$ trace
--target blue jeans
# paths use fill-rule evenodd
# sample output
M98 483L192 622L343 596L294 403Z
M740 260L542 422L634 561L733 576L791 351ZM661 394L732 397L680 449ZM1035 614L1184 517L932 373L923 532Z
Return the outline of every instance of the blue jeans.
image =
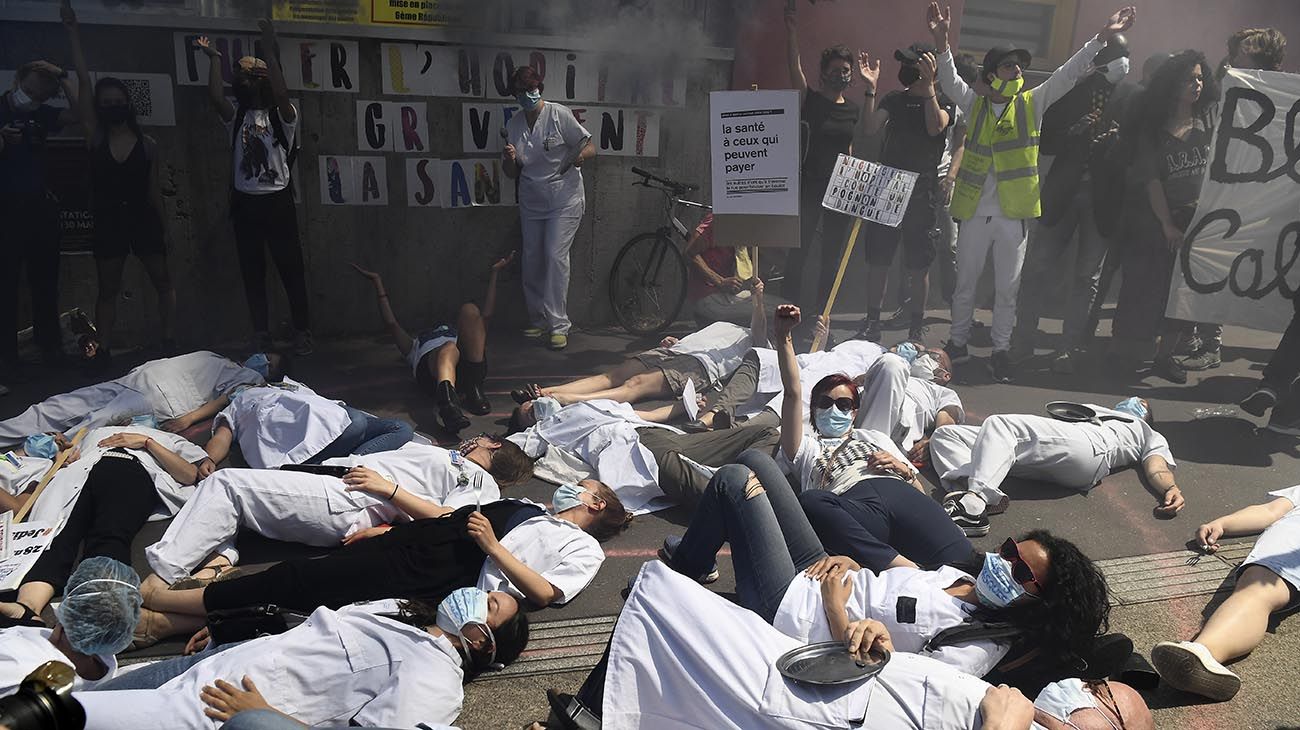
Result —
M304 463L319 464L327 459L351 455L364 455L379 452L396 450L413 438L413 428L406 422L396 419L374 417L349 406L344 406L351 420L350 424L341 435L319 452Z
M234 642L214 647L210 646L190 656L182 656L157 662L109 680L93 687L90 691L157 689L170 680L183 674L199 662L220 652L238 645L243 642ZM239 678L226 679L237 682Z
M752 450L742 453L735 464L725 466L718 470L703 493L688 529L673 555L674 566L686 575L698 575L708 572L723 544L730 541L739 604L771 622L789 585L798 573L827 555L801 508L790 485L773 459L761 451ZM763 491L747 499L745 492L751 470L762 484Z

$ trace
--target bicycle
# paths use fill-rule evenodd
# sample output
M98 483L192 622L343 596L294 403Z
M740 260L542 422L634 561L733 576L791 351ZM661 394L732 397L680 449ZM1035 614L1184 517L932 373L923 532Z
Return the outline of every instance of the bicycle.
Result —
M630 333L644 335L658 333L675 321L681 310L687 294L688 269L681 249L674 241L674 235L685 243L690 229L676 216L679 206L710 211L711 205L683 199L681 195L699 189L696 185L680 183L634 167L631 171L642 178L633 184L662 192L664 196L664 208L669 224L633 237L623 245L616 257L609 278L610 303L619 324Z

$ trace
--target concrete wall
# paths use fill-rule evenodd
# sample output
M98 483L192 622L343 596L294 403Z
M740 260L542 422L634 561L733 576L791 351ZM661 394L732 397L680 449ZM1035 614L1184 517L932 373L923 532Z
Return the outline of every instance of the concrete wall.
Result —
M503 207L449 210L407 208L405 201L405 163L402 155L387 154L389 205L380 207L336 207L319 205L317 154L359 155L356 143L356 100L390 99L381 93L379 39L360 37L360 93L293 92L301 100L302 148L296 171L314 329L320 334L372 331L379 325L371 289L345 265L352 260L383 271L398 317L410 328L424 327L451 312L463 297L480 296L487 266L494 257L519 246L517 210ZM249 328L228 219L229 137L207 103L205 87L175 86L177 126L147 129L160 143L171 271L180 296L181 343L247 336ZM731 73L729 61L687 61L687 104L665 111L658 158L600 157L585 168L588 213L573 245L570 314L579 325L610 322L606 281L616 250L634 234L662 224L658 196L631 185L633 164L682 180L708 184L707 92L726 85ZM172 32L189 29L83 25L83 32L90 69L176 74ZM70 66L66 37L58 23L0 22L0 68L43 57ZM142 270L132 261L123 288L118 325L126 341L152 340L154 296ZM461 99L428 98L431 157L461 158ZM61 304L92 310L95 296L93 260L87 255L64 255ZM503 284L499 308L504 321L522 321L522 295L516 278ZM272 322L287 328L287 308L272 266ZM288 25L281 33L301 36Z

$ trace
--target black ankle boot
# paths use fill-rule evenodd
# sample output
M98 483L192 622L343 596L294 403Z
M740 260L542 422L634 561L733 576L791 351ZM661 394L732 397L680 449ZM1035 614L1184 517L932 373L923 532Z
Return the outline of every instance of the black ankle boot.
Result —
M455 434L471 424L462 411L454 387L450 381L442 381L437 384L435 395L435 401L439 416L445 429Z
M485 415L491 412L491 405L483 389L487 370L485 362L474 362L463 360L458 364L459 375L457 387L464 408L475 415Z

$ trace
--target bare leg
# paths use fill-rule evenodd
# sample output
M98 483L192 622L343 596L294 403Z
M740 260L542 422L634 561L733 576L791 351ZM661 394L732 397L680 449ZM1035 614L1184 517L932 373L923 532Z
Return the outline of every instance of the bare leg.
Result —
M116 299L120 289L125 261L124 257L96 259L98 288L95 315L95 324L101 348L109 348L111 337L116 321Z
M455 386L456 376L456 366L460 358L460 351L456 343L447 343L436 349L434 353L434 357L426 361L434 376L434 382L450 381Z
M54 590L51 584L37 581L21 584L15 602L0 603L0 614L12 618L20 618L24 613L23 606L29 608L35 613L39 615L54 597Z
M544 394L554 397L560 395L580 395L603 391L620 386L636 375L648 372L649 368L638 360L629 358L608 373L587 377L554 387L543 389Z
M602 399L631 403L657 398L663 398L672 396L667 379L661 371L656 370L652 373L641 373L626 380L622 385L606 390L583 394L560 393L545 392L553 397L562 405L591 400Z
M208 623L206 615L193 615L161 612L142 607L138 624L135 632L137 636L141 636L158 639L179 635L189 636Z
M155 584L141 585L141 593L145 607L160 613L202 617L206 617L207 613L203 600L205 588L200 588L185 590L176 590L158 589Z
M457 326L458 338L457 347L468 362L483 363L486 357L487 336L485 320L477 305L470 302L462 305L458 314Z
M648 410L634 410L637 416L650 423L667 423L679 419L683 419L687 414L684 406L679 400L671 404ZM705 401L704 396L697 396L697 404L700 409L704 409ZM712 419L712 412L701 416L701 420L707 420L711 425Z
M161 329L163 339L166 343L174 340L175 334L173 328L177 303L176 293L171 281L165 255L152 255L140 259L159 298L159 310Z
M1270 614L1285 607L1291 601L1291 588L1280 576L1263 566L1251 565L1241 573L1231 596L1215 610L1194 641L1208 648L1216 660L1223 662L1248 654L1261 642L1267 629Z

